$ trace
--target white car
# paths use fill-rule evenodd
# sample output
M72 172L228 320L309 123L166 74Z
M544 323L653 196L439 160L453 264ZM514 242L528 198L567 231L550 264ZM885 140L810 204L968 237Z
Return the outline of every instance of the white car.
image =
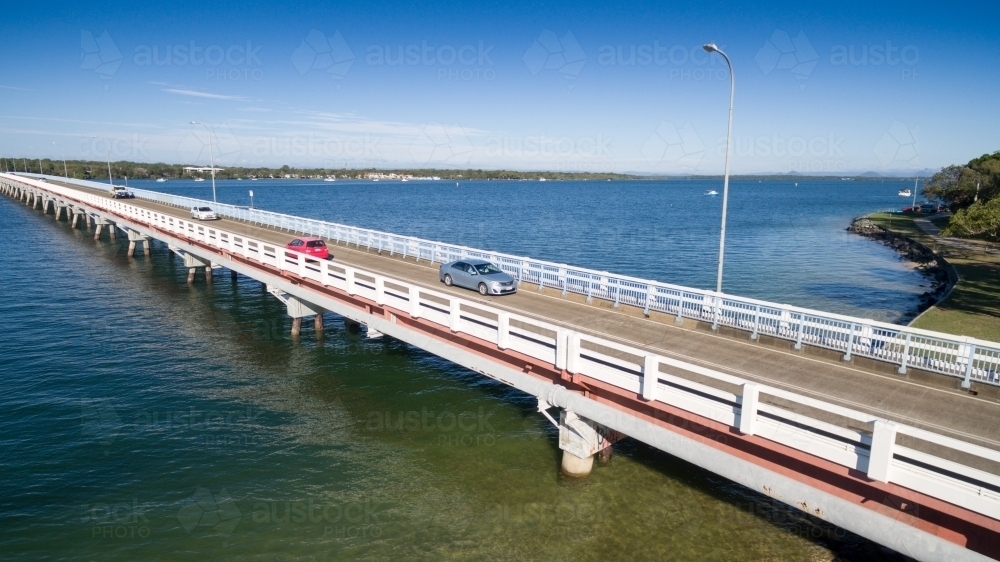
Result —
M199 220L218 220L219 217L216 214L211 208L207 207L191 207L191 218Z

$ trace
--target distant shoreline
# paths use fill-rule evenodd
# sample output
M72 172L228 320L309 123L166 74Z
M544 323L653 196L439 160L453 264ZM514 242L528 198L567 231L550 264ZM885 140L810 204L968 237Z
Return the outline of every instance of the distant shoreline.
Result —
M682 175L623 173L494 170L473 169L390 168L297 168L283 166L279 167L216 167L216 179L355 179L391 179L386 176L404 176L410 179L438 178L443 181L484 180L535 180L558 181L562 180L613 181L723 181L723 175ZM55 176L67 175L76 179L107 180L109 163L102 161L9 158L0 156L3 169L15 172L42 173ZM190 179L211 177L211 167L203 165L152 163L119 161L110 163L111 175L116 179ZM921 171L909 176L884 176L871 172L856 174L832 175L805 175L772 173L731 175L730 179L740 181L754 180L761 181L901 181L924 175Z

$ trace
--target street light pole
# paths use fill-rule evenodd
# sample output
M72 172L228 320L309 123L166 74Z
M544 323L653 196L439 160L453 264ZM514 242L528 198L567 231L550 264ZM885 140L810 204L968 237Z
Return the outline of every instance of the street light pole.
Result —
M95 139L99 138L104 141L105 145L107 162L109 177L109 184L111 187L112 191L114 191L114 187L112 179L112 175L110 163L109 148L109 144L107 140L102 137L94 136Z
M42 175L43 175L43 173L41 161L40 157L38 157L39 169L39 174ZM33 146L29 145L29 147L33 152Z
M724 179L724 186L721 225L716 292L721 294L722 288L727 213L729 178L733 111L735 88L735 80L730 59L725 52L720 49L712 42L703 46L704 50L710 53L717 52L727 61L731 83L731 91L728 122Z
M66 164L65 155L63 150L61 146L57 145L58 144L54 141L51 143L54 145L59 146L64 164L64 177L68 178L68 169Z
M196 124L204 126L209 133L210 155L212 182L213 199L213 203L217 203L216 195L215 178L214 155L212 140L213 133L211 129L205 124L194 121L190 121L189 124Z

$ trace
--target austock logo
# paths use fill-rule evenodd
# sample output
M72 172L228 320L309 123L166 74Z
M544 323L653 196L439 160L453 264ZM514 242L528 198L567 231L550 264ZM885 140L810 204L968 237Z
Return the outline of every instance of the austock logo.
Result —
M918 165L919 161L918 127L910 128L904 123L900 121L894 121L873 147L873 151L881 166L886 169L901 168Z
M531 74L536 75L544 70L557 70L566 80L573 80L577 78L586 62L587 56L573 34L569 30L561 39L554 31L544 30L527 50L522 58Z
M776 70L789 70L800 82L804 82L812 73L819 61L819 56L812 44L801 30L793 39L786 31L776 29L756 54L755 61L762 72L767 75ZM801 83L800 88L805 89L805 84Z
M669 164L676 164L683 168L692 170L697 168L705 154L706 147L691 124L687 123L682 127L678 129L672 122L662 121L642 145L641 152L648 163L654 166Z
M185 530L189 533L199 527L208 527L221 534L226 535L232 534L242 518L242 513L230 495L224 488L217 494L213 494L206 488L198 487L192 496L183 502L177 514L178 519Z
M291 61L301 76L313 70L321 70L333 78L339 80L344 79L355 61L355 56L338 29L333 36L328 37L318 30L312 29L291 56Z
M410 155L414 162L425 164L435 163L447 165L464 165L468 163L474 151L472 144L465 131L458 125L446 125L432 122L423 127L421 131L413 140L408 147Z
M122 54L106 30L100 36L95 39L92 33L86 30L81 30L81 68L85 70L92 70L103 80L108 81L115 75L123 60Z
M105 447L110 447L122 429L123 425L120 417L108 400L104 399L84 399L81 403L81 412L82 434L94 438Z

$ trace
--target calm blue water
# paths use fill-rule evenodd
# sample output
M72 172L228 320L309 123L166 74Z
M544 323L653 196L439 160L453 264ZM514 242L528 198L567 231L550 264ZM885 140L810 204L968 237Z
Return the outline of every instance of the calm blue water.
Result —
M158 244L151 257L125 258L125 240L94 242L91 231L76 230L6 198L0 198L0 453L0 553L8 560L169 560L460 559L643 560L778 560L885 559L881 548L836 528L821 525L669 456L628 440L617 446L615 459L581 483L559 478L557 437L525 396L395 340L366 340L329 317L327 334L291 340L284 307L252 281L219 275L213 287L186 284L182 264ZM221 183L221 199L242 203L244 189L254 187L257 206L706 286L714 273L713 229L719 201L701 196L705 184L483 183L457 189L452 185L259 182ZM821 299L844 310L863 309L875 301L887 316L904 311L920 281L883 248L840 232L853 213L895 204L890 184L817 185L806 190L737 184L757 196L733 195L732 290L772 298ZM170 182L154 186L204 196L210 184ZM754 215L770 226L751 227Z
M722 190L720 181L505 181L433 182L253 180L217 182L218 201L248 206L248 189L255 191L254 204L260 208L476 247L497 250L701 288L715 288L722 197L704 196L706 189ZM897 191L913 185L908 181L751 180L731 182L728 221L724 291L735 294L886 321L898 321L914 310L928 283L889 249L846 232L852 218L868 212L903 206ZM211 200L211 183L179 180L162 183L133 181L134 186Z

